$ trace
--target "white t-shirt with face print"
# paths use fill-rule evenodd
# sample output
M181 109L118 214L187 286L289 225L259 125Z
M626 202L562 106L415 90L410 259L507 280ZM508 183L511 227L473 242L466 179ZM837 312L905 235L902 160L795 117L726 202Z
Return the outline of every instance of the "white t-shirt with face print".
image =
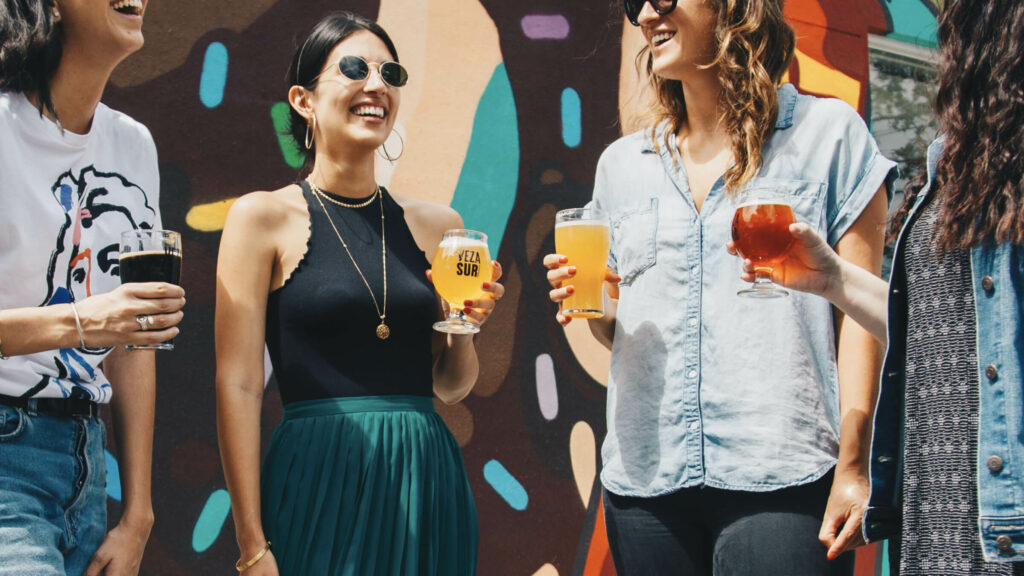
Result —
M0 309L56 305L110 291L120 284L117 270L120 232L135 228L160 228L158 163L155 146L147 128L130 118L99 103L90 131L86 135L63 131L53 122L45 117L19 92L0 93ZM99 366L110 348L73 348L0 359L0 394L11 396L56 397L78 396L105 403L111 398L110 385Z

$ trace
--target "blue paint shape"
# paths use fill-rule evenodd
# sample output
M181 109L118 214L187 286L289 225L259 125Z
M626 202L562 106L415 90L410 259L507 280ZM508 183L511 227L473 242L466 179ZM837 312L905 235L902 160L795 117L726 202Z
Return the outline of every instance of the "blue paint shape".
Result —
M208 108L216 108L222 103L226 84L229 58L227 49L221 42L213 42L208 47L205 54L200 82L199 93L201 102Z
M210 495L201 512L194 528L192 538L192 547L198 553L202 553L208 549L215 543L230 512L230 498L228 492L222 488L215 491Z
M122 498L122 492L120 483L119 468L117 460L110 452L105 450L106 480L106 493L108 497L116 501L120 502Z
M561 100L562 136L565 145L570 148L576 148L581 144L582 131L581 108L581 101L577 92L572 88L565 88L562 93Z
M520 153L516 107L511 85L503 63L497 66L478 104L469 145L451 205L462 216L465 227L487 233L491 258L496 258L515 199L518 182Z
M69 185L65 184L61 184L59 190L60 203L63 207L65 211L69 211L73 208L72 201L73 203L72 194L72 189Z
M483 467L484 478L501 497L515 510L522 511L526 509L528 502L528 496L526 491L519 481L514 478L503 465L496 460L491 460Z
M893 31L887 37L897 40L928 48L937 49L938 45L937 30L937 23L935 15L922 0L889 0L882 4L889 12L893 27Z

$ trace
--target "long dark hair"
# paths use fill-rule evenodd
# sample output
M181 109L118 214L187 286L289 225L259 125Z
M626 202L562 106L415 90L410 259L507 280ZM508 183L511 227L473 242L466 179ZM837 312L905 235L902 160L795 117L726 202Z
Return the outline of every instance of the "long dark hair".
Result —
M948 0L939 22L939 40L941 48L938 89L935 106L941 132L945 135L944 151L931 186L935 201L940 203L940 214L936 229L940 250L967 249L986 243L1024 244L1024 3L1017 1ZM920 180L908 188L906 201L891 223L890 234L901 226L924 184Z
M318 83L320 73L330 53L336 45L357 31L364 30L371 32L383 42L395 61L399 61L395 45L382 27L372 20L347 12L337 12L328 15L315 25L303 43L293 56L287 75L288 86L301 86L309 90L315 89ZM290 112L290 131L300 153L304 155L303 169L310 168L315 158L315 145L306 150L304 144L307 125L307 121L293 107Z
M718 65L725 126L730 135L732 154L735 161L724 174L727 191L737 191L755 176L761 165L761 149L774 131L778 113L777 88L795 53L796 42L794 32L783 16L783 0L707 0L716 7L718 15L715 31L717 53L709 65ZM685 102L681 82L653 75L653 59L649 46L645 46L636 57L637 68L645 67L660 105L651 118L653 124L669 121L664 146L670 133L677 133L687 119Z
M54 20L51 10L53 5L52 0L0 0L0 91L32 92L38 97L41 115L45 110L57 119L50 92L50 82L61 60L62 48L60 38L59 23Z

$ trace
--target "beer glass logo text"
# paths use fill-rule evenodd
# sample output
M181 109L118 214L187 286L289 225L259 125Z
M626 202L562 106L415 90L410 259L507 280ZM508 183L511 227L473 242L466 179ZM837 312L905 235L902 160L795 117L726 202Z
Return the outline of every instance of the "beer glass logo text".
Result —
M471 276L475 277L479 275L479 271L481 260L479 250L461 249L457 251L458 257L458 262L456 266L456 275L461 276Z

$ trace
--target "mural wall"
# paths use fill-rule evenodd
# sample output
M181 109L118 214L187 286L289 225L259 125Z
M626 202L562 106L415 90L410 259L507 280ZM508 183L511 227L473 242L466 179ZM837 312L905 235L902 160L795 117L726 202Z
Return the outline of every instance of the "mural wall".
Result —
M119 68L104 100L150 127L160 152L164 223L184 233L184 281L189 301L176 352L159 355L159 391L153 485L157 520L143 565L145 574L184 575L230 573L237 553L216 441L213 336L215 258L224 214L234 198L249 191L274 189L296 179L296 146L286 135L285 73L290 56L311 26L327 11L345 9L379 20L394 38L412 80L404 90L398 128L405 151L398 163L379 166L379 178L397 193L450 204L462 214L467 227L485 231L506 272L507 297L477 341L484 368L473 394L457 406L436 406L462 446L480 515L482 575L612 575L596 478L603 425L608 353L594 343L580 322L565 331L554 322L540 257L553 249L554 212L589 200L597 158L605 146L636 125L633 113L639 83L633 61L642 40L612 0L252 0L220 2L177 0L151 3L146 18L146 48ZM869 103L867 37L871 33L934 46L934 6L927 0L788 0L785 8L799 35L799 52L788 76L803 92L840 97L864 112ZM264 446L281 414L280 398L270 368L263 420ZM120 497L114 456L108 456L110 507L116 519ZM879 557L871 547L858 553L858 574L873 574ZM388 150L403 147L397 136Z

